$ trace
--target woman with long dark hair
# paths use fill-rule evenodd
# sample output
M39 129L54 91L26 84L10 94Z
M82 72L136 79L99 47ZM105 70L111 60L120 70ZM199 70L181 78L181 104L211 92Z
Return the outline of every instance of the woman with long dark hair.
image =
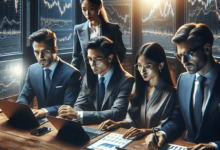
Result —
M109 21L105 10L103 5L103 1L101 0L80 0L83 15L86 17L87 21L84 23L75 26L74 31L74 44L73 51L72 60L71 64L75 67L79 69L81 71L81 75L83 78L85 71L86 67L85 64L85 60L87 57L87 53L85 48L90 39L100 36L105 36L112 40L114 44L114 48L119 58L120 62L122 62L125 56L126 50L126 49L122 40L122 32L121 32L119 27L117 24L109 23Z
M130 137L146 135L152 133L151 127L158 127L164 121L168 118L173 108L175 93L175 82L172 80L165 52L163 48L157 43L147 43L140 48L136 55L135 62L135 77L136 81L134 90L130 96L130 102L128 112L130 118L123 121L115 122L111 120L108 120L102 123L99 127L100 130L108 130L112 128L123 127L131 128L124 134L123 138L130 138Z

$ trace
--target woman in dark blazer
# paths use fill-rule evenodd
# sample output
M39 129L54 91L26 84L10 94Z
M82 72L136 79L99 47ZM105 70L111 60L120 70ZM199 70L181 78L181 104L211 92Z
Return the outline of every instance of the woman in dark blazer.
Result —
M176 89L174 88L175 84L171 77L169 68L164 49L160 45L156 43L150 43L143 45L137 53L135 60L135 69L136 67L135 75L136 83L135 88L133 92L130 97L130 101L128 111L130 117L123 121L115 122L111 120L108 120L102 123L99 127L100 130L108 130L112 128L123 127L127 128L131 127L123 136L124 138L128 138L136 136L141 136L146 135L152 133L151 127L157 127L168 118L173 108L175 93Z
M109 23L109 22L105 9L104 9L102 0L80 0L83 15L85 16L88 21L84 23L75 26L74 31L74 44L71 64L75 67L79 69L81 72L81 76L84 76L85 70L86 69L85 60L87 57L86 49L85 48L87 44L90 40L91 39L98 36L105 36L112 40L114 44L114 48L119 58L120 62L122 62L125 56L126 50L126 49L122 40L122 33L118 24Z

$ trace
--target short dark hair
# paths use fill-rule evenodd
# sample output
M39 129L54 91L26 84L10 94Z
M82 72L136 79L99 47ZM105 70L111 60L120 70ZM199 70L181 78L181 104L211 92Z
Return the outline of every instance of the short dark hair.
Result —
M96 37L92 39L87 43L86 47L87 51L89 49L100 49L102 52L106 57L112 54L114 54L114 50L113 41L108 38L104 36L99 36L101 37Z
M212 33L210 29L207 25L200 23L199 24L193 23L189 23L180 27L172 39L172 41L174 44L178 44L182 42L189 41L195 43L195 46L201 46L203 44L209 43L212 47L214 40L214 38Z
M38 42L38 43L43 41L50 46L53 50L54 52L54 47L56 46L57 38L55 33L48 29L39 29L41 30L37 30L37 31L32 33L29 37L29 40L33 42L35 41Z

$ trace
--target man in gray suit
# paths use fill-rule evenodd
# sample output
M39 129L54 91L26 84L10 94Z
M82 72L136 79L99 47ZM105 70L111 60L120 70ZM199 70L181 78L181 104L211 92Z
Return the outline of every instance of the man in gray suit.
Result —
M98 124L106 120L110 119L116 121L123 120L126 115L128 104L128 96L130 95L134 81L133 77L123 69L116 54L114 50L112 41L106 37L97 37L89 41L87 45L87 51L88 55L86 60L87 64L87 68L86 73L83 79L82 88L73 109L71 106L64 105L59 108L59 116L63 118L76 119L80 121L84 124Z

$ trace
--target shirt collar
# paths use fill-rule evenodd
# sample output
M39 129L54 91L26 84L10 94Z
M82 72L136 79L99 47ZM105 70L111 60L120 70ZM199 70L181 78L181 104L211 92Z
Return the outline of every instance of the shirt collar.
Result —
M53 65L48 68L43 68L45 71L45 69L49 69L53 72L58 64L59 60L59 57L57 57L56 60Z
M219 71L219 65L217 62L214 67L208 72L203 76L205 77L213 82L215 82L217 78ZM201 75L198 73L196 73L196 79Z
M106 78L104 79L106 80L110 79L114 71L114 66L112 65L110 70L102 76L99 74L98 75L98 80L102 77Z
M89 22L89 26L90 30L91 28L95 28L91 26L91 22ZM101 28L101 20L98 26L98 28Z

